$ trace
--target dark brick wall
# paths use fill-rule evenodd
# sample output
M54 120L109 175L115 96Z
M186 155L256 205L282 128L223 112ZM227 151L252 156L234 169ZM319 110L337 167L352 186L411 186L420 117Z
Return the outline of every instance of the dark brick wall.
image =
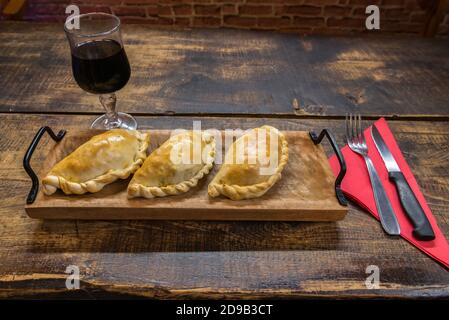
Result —
M96 11L113 13L121 17L123 23L142 23L160 26L187 27L201 27L216 28L220 27L277 30L289 32L337 34L368 32L365 28L365 7L370 4L375 4L380 7L381 15L381 33L395 33L422 34L436 1L432 0L282 0L71 0L28 0L28 5L19 19L39 21L65 21L65 7L69 4L78 4L82 13ZM441 24L437 33L444 36L448 34L449 24L449 13Z

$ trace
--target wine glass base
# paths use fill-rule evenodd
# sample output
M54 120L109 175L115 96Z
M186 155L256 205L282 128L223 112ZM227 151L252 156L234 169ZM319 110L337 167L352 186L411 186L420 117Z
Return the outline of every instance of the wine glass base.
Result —
M101 116L94 120L94 121L91 125L91 129L108 130L119 128L129 130L133 130L137 129L137 122L134 117L126 113L118 112L117 121L112 122L108 121L109 119L104 115Z

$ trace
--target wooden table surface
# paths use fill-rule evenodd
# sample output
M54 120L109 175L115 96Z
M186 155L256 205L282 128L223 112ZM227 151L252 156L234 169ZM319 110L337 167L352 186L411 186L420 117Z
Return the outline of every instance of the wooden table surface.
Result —
M47 124L56 130L88 128L90 123L102 110L95 96L84 93L76 84L71 75L69 49L60 25L10 22L1 22L0 27L0 176L0 297L42 298L47 297L101 298L105 297L210 298L329 297L333 298L400 297L449 297L449 271L405 241L386 236L377 221L367 213L352 205L346 219L335 223L144 221L41 221L28 218L23 209L30 182L22 167L23 155L38 128ZM444 234L449 237L449 48L447 40L412 38L300 37L296 35L229 30L154 30L147 26L124 26L124 40L133 71L130 82L119 94L119 109L136 115L141 128L191 128L193 120L201 120L203 128L249 128L268 123L284 130L332 129L339 143L343 145L344 113L359 110L369 121L385 116ZM70 291L65 288L66 268L69 264L80 267L81 291ZM380 270L380 289L370 290L365 285L368 265L377 265ZM46 136L34 156L33 165L37 170L53 142Z

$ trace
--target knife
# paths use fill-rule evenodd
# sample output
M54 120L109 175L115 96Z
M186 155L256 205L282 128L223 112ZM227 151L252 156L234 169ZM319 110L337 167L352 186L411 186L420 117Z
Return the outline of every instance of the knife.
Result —
M396 186L402 206L414 226L413 234L415 238L426 241L433 240L435 237L432 227L416 197L387 146L380 134L377 128L373 125L371 130L371 134L377 149L380 154L389 174L389 178Z

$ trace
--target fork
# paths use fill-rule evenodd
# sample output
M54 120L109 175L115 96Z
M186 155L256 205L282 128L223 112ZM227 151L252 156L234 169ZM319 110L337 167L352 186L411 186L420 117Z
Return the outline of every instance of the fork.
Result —
M386 233L390 235L400 235L400 227L390 202L376 170L371 160L368 156L368 148L363 133L361 115L356 113L355 115L351 114L346 114L345 122L346 128L346 137L347 143L350 149L364 158L368 171L374 195L377 210L380 218L381 224Z

